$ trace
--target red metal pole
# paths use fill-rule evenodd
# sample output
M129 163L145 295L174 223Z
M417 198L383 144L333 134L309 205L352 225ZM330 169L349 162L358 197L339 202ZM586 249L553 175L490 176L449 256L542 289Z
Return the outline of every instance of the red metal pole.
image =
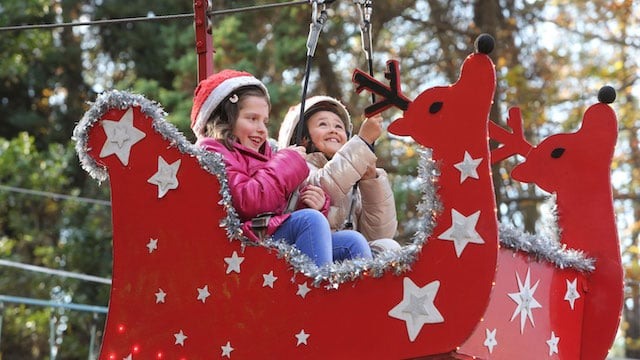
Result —
M197 74L199 82L205 79L210 75L214 73L213 62L213 56L215 52L212 40L212 28L207 14L208 8L208 0L194 0L194 9L195 41L197 56L197 65L198 69Z

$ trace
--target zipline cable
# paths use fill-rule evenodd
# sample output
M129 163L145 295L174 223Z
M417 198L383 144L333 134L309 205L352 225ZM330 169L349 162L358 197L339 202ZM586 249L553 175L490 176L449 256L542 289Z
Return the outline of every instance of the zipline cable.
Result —
M354 3L357 5L360 19L361 43L367 62L369 75L373 76L372 40L371 35L372 0L354 0ZM357 190L360 182L356 182L352 187L351 200L349 209L343 227L345 229L350 230L354 229L353 215L355 210ZM371 98L372 103L375 103L375 95L372 91Z
M187 18L192 19L195 14L182 14L172 15L154 16L123 18L116 19L98 20L83 22L60 23L56 24L44 24L22 25L0 27L0 32L4 31L25 30L42 29L63 28L67 28L81 26L96 26L123 23L170 20Z
M300 0L298 1L294 1L283 3L279 3L260 5L253 6L234 9L214 10L207 14L212 16L229 14L239 12L255 11L280 7L297 5L308 4L314 0Z
M152 21L160 21L182 19L193 19L194 13L186 14L164 15L112 19L65 23L51 24L44 24L22 25L0 27L0 32L7 31L42 29L65 28L81 26L97 26L124 23ZM278 7L308 4L310 0L297 0L288 2L253 6L231 9L216 10L208 12L208 16L214 16L269 9Z
M16 268L29 271L42 273L57 276L69 278L73 278L86 281L99 283L111 285L111 279L99 277L95 276L60 270L51 269L37 266L20 263L2 259L0 259L0 266L4 266L9 267Z
M306 63L303 81L303 87L301 97L299 119L295 129L295 144L301 147L304 123L304 115L306 99L308 91L308 85L311 69L311 64L317 45L320 34L328 18L326 7L326 1L316 0L312 0L312 20L310 24L310 28L306 45L307 49ZM300 186L290 195L285 212L290 212L294 210L300 194ZM318 3L321 3L320 11L318 9Z
M361 42L363 51L364 51L368 66L369 75L373 76L373 67L372 46L371 27L372 29L371 18L373 9L372 0L353 0L358 6L358 10L360 17ZM375 93L371 92L372 99L372 103L375 103Z
M303 88L301 96L299 120L296 129L295 142L297 145L301 145L304 122L305 103L308 89L308 85L311 69L311 64L317 45L320 33L322 30L326 22L328 17L326 9L326 5L323 1L320 10L320 15L318 15L318 1L313 1L312 7L312 20L310 24L310 29L306 45L307 49L307 53L305 70L303 82Z
M43 191L22 188L4 185L0 185L0 190L25 194L52 198L58 200L60 199L65 200L69 200L81 202L90 203L107 206L111 206L110 201L88 198L66 195Z

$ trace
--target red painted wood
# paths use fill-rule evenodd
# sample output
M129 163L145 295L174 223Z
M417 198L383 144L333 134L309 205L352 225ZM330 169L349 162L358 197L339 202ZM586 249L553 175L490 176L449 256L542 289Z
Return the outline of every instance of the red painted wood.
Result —
M459 352L481 359L580 359L581 333L586 295L583 290L587 280L584 274L571 269L561 270L549 263L537 261L527 254L519 252L515 253L509 249L501 249L498 264L498 269L489 307L474 333L461 347ZM522 332L519 314L512 318L517 305L508 294L519 293L518 276L523 283L528 271L531 285L538 283L533 296L542 306L531 310L534 323L527 318ZM575 300L573 310L568 300L564 300L567 287L566 280L576 281L581 297ZM485 345L486 331L496 330L497 345L491 350ZM558 353L549 354L549 347L547 342L551 337L552 330L559 339Z
M618 132L616 115L608 104L600 103L591 106L585 113L581 128L575 133L554 135L544 140L527 155L526 161L515 168L512 175L515 180L535 183L546 191L556 194L559 217L559 225L562 230L561 242L571 248L582 250L596 261L596 270L589 277L585 290L588 294L585 301L584 323L582 337L581 359L604 359L612 343L618 328L623 299L623 277L618 236L613 205L610 169ZM565 149L560 157L551 156L555 149Z
M444 324L430 325L429 331L448 343L461 344L471 333L482 316L488 303L496 268L498 241L496 207L490 171L490 158L487 125L496 82L494 65L488 55L476 53L466 58L458 81L450 86L440 86L425 90L411 103L401 118L392 122L388 128L389 133L411 136L418 143L433 150L433 159L439 164L438 195L444 208L437 218L437 226L423 249L420 261L429 265L425 270L425 277L430 280L440 280L441 284L438 301L443 307ZM453 226L452 209L466 216L481 212L476 227L485 244L467 244L460 257L456 256L451 242L439 239L442 233ZM461 172L454 166L463 160L466 151L472 158L481 160L477 169L478 178L468 178L461 182ZM442 103L441 109L433 114L429 111L436 102Z
M596 259L596 270L588 275L533 260L526 254L498 248L498 236L488 148L488 116L495 88L495 70L487 54L472 54L465 60L459 80L451 85L427 89L409 104L402 118L391 123L389 132L411 136L420 144L431 148L440 170L437 194L443 207L435 213L437 225L409 272L399 275L388 273L377 279L366 275L337 289L315 288L304 274L295 274L286 260L277 258L275 251L251 246L243 249L239 240L229 241L221 222L227 215L221 201L219 179L202 168L192 148L178 150L175 143L185 143L184 138L167 138L156 132L151 120L133 106L133 126L146 135L132 146L126 166L117 155L100 155L107 141L104 124L98 120L88 131L88 155L108 169L112 197L114 247L113 284L100 359L205 359L221 357L227 342L233 348L232 359L281 358L330 359L380 358L384 359L437 358L602 359L613 340L622 302L622 273L611 197L610 164L617 132L615 115L608 105L596 104L586 112L582 128L577 133L553 135L527 153L526 161L514 170L513 178L534 183L557 195L562 242ZM444 321L423 325L412 340L406 322L388 314L406 299L404 292L409 280L419 288L440 283L433 302ZM479 211L478 222L470 228L479 234L483 243L468 243L456 252L454 242L444 239L454 224L453 210L467 218ZM171 165L179 160L178 186L159 198L157 186L148 181L158 170L158 158ZM531 310L535 325L527 318L522 331L516 302L508 295L518 293L528 273L534 299L541 304ZM467 152L478 163L476 175L463 179L458 166ZM568 281L577 280L579 295L572 310L565 297ZM119 122L128 109L113 108L100 118ZM243 258L239 272L230 271L225 260L235 254ZM496 329L496 344L491 350L485 345L487 329ZM551 330L559 338L558 353L550 353ZM271 273L277 278L273 288L264 285L264 275ZM299 286L306 282L312 290L304 297L298 295ZM559 158L548 155L559 146L566 150ZM305 345L295 337L303 331L309 335ZM198 290L206 286L210 295L200 299ZM160 288L166 294L163 303L156 300ZM152 239L157 241L157 249L147 247ZM177 342L177 333L187 337Z
M435 304L443 313L447 327L425 324L414 342L409 340L405 322L389 316L388 312L402 301L404 276L410 277L420 288L435 279L433 271L448 266L443 260L454 258L453 244L446 248L446 253L438 263L430 263L421 258L415 263L413 271L401 276L388 273L381 278L366 277L352 283L342 284L338 290L314 288L304 275L294 274L287 263L265 248L249 247L243 253L239 241L229 242L219 222L225 215L220 201L218 179L202 169L194 157L180 152L153 130L150 119L141 115L138 108L134 107L134 126L145 133L146 137L132 147L128 165L124 166L116 156L98 157L106 139L103 128L99 122L89 131L89 155L108 168L112 193L114 237L114 263L112 292L101 355L103 359L140 358L193 359L219 356L227 341L231 342L233 358L260 358L266 354L286 358L324 359L335 356L358 357L408 358L451 351L461 341L462 335L443 334L457 324L472 327L479 319L465 319L452 311L457 307L436 298ZM147 182L156 171L159 155L169 164L181 159L178 188L158 199L158 187ZM246 259L241 265L241 273L227 273L225 259L235 252ZM263 286L263 275L272 271L278 279L273 289ZM197 300L198 290L207 285L211 295L204 303ZM307 345L297 345L296 336L301 330L310 335ZM298 295L298 285L307 282L312 289L304 298ZM103 119L119 119L126 110L113 109ZM175 335L182 330L187 337L184 346L175 343ZM155 293L161 289L167 294L165 303L156 303ZM150 239L158 239L158 249L150 253L147 245ZM472 298L473 293L462 293L460 299ZM472 283L465 278L461 282Z

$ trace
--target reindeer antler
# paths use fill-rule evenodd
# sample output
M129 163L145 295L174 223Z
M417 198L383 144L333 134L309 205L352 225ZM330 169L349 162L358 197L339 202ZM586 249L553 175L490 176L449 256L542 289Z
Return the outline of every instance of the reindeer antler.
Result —
M389 60L387 63L387 70L384 75L390 82L390 86L387 86L373 78L368 74L358 69L355 70L352 79L353 83L357 86L355 91L359 93L364 90L368 90L380 96L382 99L365 108L365 116L370 117L379 113L389 108L394 106L404 111L407 110L411 101L402 94L399 78L399 65L397 60Z
M515 154L519 154L526 157L533 146L524 138L523 124L520 107L509 108L509 116L507 119L507 125L512 129L511 133L492 121L489 122L489 135L490 139L494 140L503 145L491 151L491 163L494 164L499 162Z

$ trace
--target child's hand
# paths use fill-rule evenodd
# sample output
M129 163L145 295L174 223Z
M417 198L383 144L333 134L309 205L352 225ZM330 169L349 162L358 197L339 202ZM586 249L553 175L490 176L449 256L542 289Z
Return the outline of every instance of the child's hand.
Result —
M370 118L366 118L363 122L360 128L358 135L369 144L373 144L378 138L382 133L382 123L383 119L381 115L378 114Z
M312 185L307 185L301 192L300 196L300 200L308 207L317 210L321 210L325 203L325 196L324 191L320 187Z
M306 155L306 151L305 147L301 146L293 145L286 148L292 150L293 150L297 152L304 158Z
M377 177L376 167L374 166L367 166L367 168L364 174L362 175L361 180L373 179Z

